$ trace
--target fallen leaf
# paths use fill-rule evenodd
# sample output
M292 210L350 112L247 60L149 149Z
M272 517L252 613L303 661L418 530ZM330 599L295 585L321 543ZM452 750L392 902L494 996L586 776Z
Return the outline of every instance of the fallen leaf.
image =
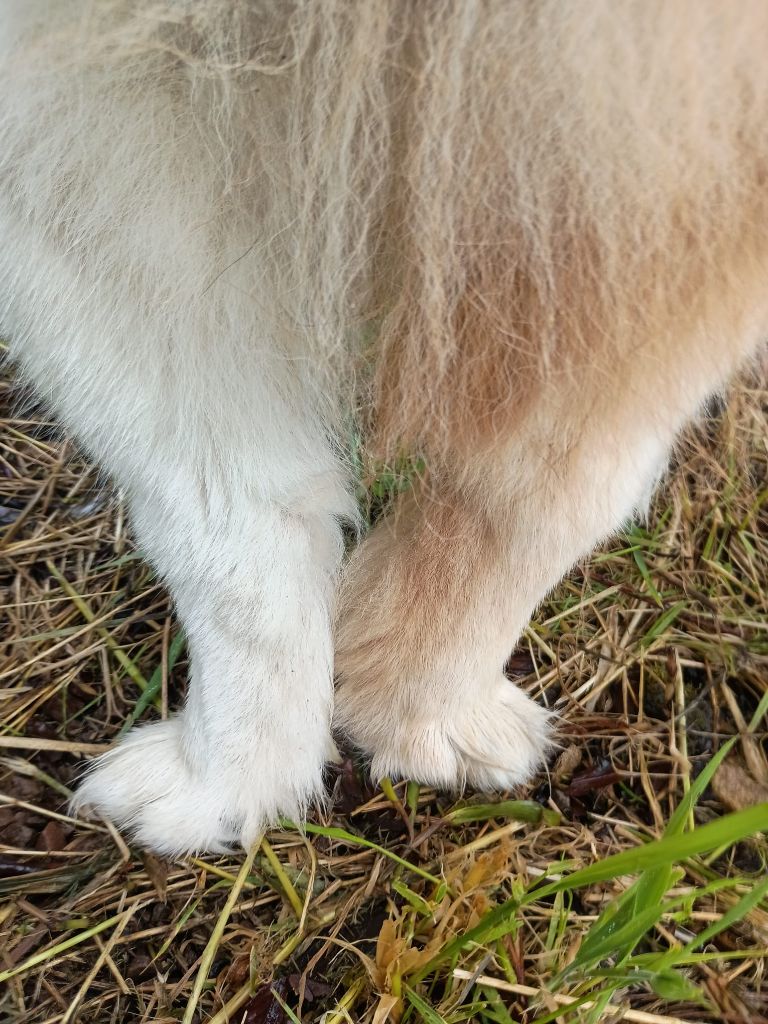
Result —
M275 990L284 1002L287 988L287 984L283 979L279 980L271 984L265 984L258 989L245 1006L241 1020L243 1024L286 1024L288 1018L283 1008L275 997Z
M722 763L716 772L712 781L712 789L720 802L730 810L737 811L768 801L768 786L757 782L747 771L741 763L734 759L728 759Z
M528 650L516 650L510 657L505 665L504 672L507 678L514 679L514 678L528 675L535 670L535 665Z
M168 866L166 862L147 851L142 852L142 861L146 872L152 883L159 901L162 903L166 903L167 886Z
M571 797L579 797L596 790L610 786L619 781L621 776L609 765L586 770L574 776L566 789L566 793Z
M390 1020L396 1020L402 1012L402 1002L400 998L392 995L381 995L373 1019L372 1024L383 1024Z
M38 844L42 848L48 851L59 851L63 849L66 843L66 838L60 825L55 821L51 819L42 831L38 840Z
M316 999L330 996L333 991L332 987L326 983L313 977L305 978L304 995L304 1001L310 1004ZM301 975L294 973L289 976L288 981L295 995L299 996L301 985Z

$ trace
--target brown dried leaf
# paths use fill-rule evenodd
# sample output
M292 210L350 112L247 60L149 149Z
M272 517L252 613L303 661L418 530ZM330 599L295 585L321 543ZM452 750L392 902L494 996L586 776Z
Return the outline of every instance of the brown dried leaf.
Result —
M463 892L467 893L481 885L485 885L500 881L507 872L511 853L511 844L507 841L502 841L495 846L493 850L488 853L480 855L466 873L462 881Z
M621 777L610 765L586 770L574 776L565 793L572 798L583 796L590 792L610 786L619 781Z
M275 990L284 999L287 987L285 981L281 979L274 983L261 986L245 1006L242 1018L243 1024L286 1024L288 1018L274 994Z
M744 809L768 801L768 787L754 780L741 763L734 759L728 759L721 764L712 781L712 789L720 802L730 810L735 811Z
M63 849L66 844L66 837L62 828L56 820L50 820L42 831L39 837L38 846L48 851L59 851Z
M152 883L159 900L162 904L166 902L167 888L168 864L148 851L142 852L142 859L145 871Z
M381 995L371 1024L384 1024L388 1021L397 1022L402 1014L403 1005L401 999L392 995Z

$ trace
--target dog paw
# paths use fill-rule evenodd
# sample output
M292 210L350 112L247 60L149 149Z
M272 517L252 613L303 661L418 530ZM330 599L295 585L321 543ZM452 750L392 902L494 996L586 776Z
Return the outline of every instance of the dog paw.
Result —
M322 757L307 778L306 765L300 779L292 775L290 762L275 756L261 765L246 760L224 763L216 755L203 760L199 766L191 764L185 746L182 714L173 718L136 729L90 765L73 800L73 809L79 813L96 812L126 831L136 843L169 857L202 852L227 852L238 844L247 847L270 825L285 817L301 821L309 804L322 797Z
M391 777L408 779L447 790L461 790L468 786L481 791L505 790L527 781L543 763L552 745L552 715L503 676L488 687L477 687L464 703L447 699L442 709L434 701L420 706L417 687L409 688L407 700L405 693L358 691L351 684L342 685L337 695L335 723L370 759L373 778Z

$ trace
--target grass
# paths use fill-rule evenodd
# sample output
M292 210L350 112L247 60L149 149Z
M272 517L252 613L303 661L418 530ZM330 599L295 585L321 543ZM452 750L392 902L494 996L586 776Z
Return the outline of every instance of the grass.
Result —
M768 1019L768 757L768 394L765 374L740 381L727 408L714 409L687 435L646 523L630 528L572 573L539 611L509 663L509 675L562 714L562 748L527 792L460 800L413 785L386 781L375 790L349 755L330 775L334 807L300 831L289 822L240 857L195 858L169 863L130 847L111 825L70 819L65 801L86 756L104 749L132 723L166 715L181 699L187 667L183 638L164 591L134 552L120 501L101 490L94 472L43 416L15 412L5 385L0 453L3 624L0 639L0 1019L19 1024L154 1022L277 1024L288 1021L543 1024L557 1022L757 1022ZM369 480L367 511L375 516L391 491L407 486L407 466Z

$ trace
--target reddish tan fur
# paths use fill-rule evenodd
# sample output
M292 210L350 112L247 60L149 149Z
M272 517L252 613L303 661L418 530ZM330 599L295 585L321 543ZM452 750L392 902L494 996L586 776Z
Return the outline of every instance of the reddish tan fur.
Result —
M473 390L459 390L467 356L457 357L456 375L446 374L447 420L438 421L433 472L356 551L344 577L337 638L337 721L371 757L376 776L402 774L443 786L468 781L481 788L510 785L523 780L536 756L513 726L524 720L538 750L545 746L546 721L534 708L507 710L501 674L513 637L518 636L535 606L576 559L587 552L645 500L678 430L711 392L721 386L755 348L768 317L768 249L753 225L765 223L761 195L736 216L743 229L737 243L727 237L701 257L682 231L670 248L676 259L652 261L646 280L638 280L631 335L618 317L615 331L595 289L569 292L570 307L560 320L555 366L532 368L486 335L481 358L472 365L486 378L471 377ZM507 362L507 380L517 380L522 393L511 405L499 390L489 351ZM418 418L420 444L430 451L429 417ZM597 340L592 351L583 350L584 325L591 323ZM400 394L416 408L422 396L388 386L387 394ZM714 251L721 257L717 276L710 261Z
M713 348L700 336L695 355L713 362L713 379L728 372L743 335L739 320L759 303L766 271L766 131L759 112L768 97L760 64L768 14L763 6L622 4L541 8L541 23L530 5L507 5L507 31L518 31L520 51L504 55L490 42L480 13L463 40L466 49L426 75L414 72L401 117L411 130L392 234L399 272L383 317L373 395L374 446L390 456L401 445L439 455L455 448L504 442L548 389L572 387L579 397L595 372L610 390L616 376L645 373L644 360L691 358L689 337L723 315L735 316L729 336L717 330ZM429 133L430 110L448 105L442 94L455 92L455 119ZM582 59L576 60L564 37L581 33ZM504 7L490 4L496 24L504 25ZM453 194L443 211L434 190Z

